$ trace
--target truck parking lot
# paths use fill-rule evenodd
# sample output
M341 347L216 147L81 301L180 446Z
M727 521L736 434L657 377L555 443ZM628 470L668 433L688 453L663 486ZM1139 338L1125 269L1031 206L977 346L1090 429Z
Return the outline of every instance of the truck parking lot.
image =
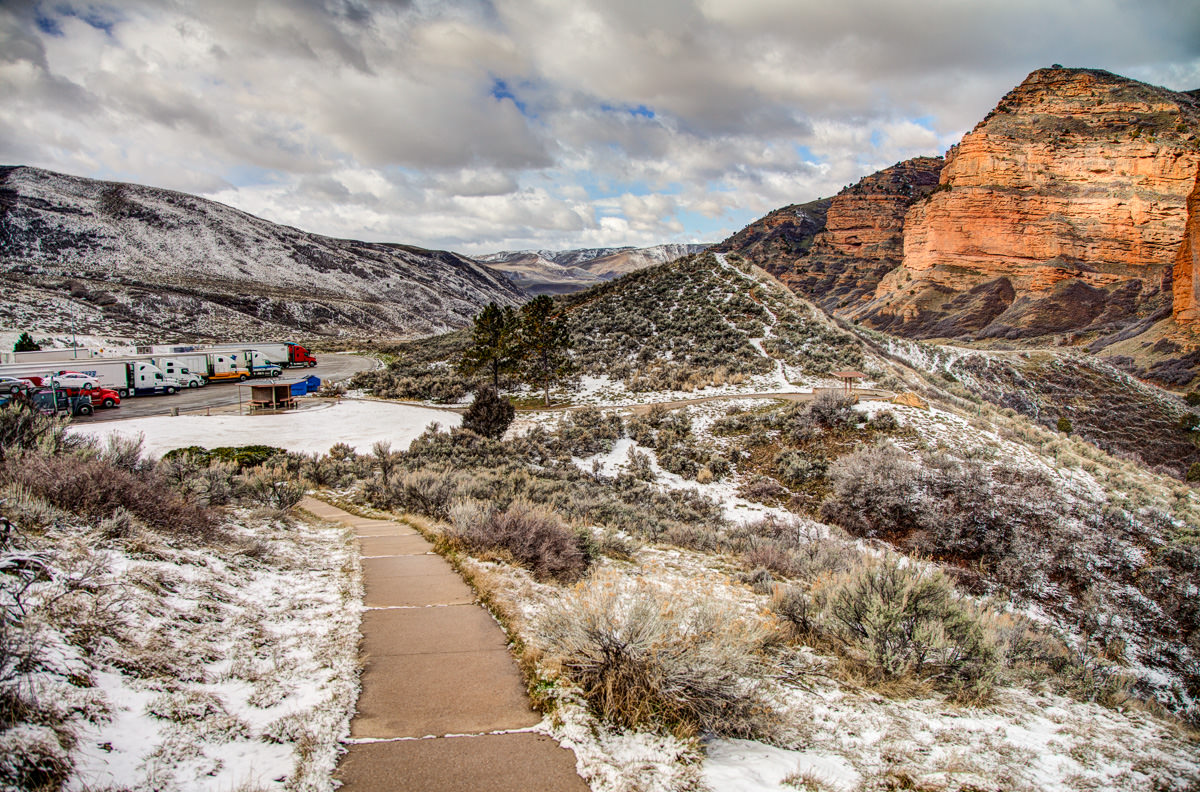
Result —
M123 400L117 409L99 410L92 416L79 416L73 420L78 423L101 422L132 418L171 414L172 409L177 409L179 413L201 412L208 408L232 406L239 403L239 383L214 382L204 388L183 390L175 395L163 397L136 397ZM346 380L355 373L379 366L375 359L351 354L321 354L318 367L297 370L297 374L316 374L324 383ZM242 395L243 400L248 399L248 392Z

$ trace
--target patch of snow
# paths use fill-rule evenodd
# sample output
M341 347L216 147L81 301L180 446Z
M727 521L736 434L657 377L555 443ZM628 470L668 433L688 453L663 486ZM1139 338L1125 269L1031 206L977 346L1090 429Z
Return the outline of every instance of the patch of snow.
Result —
M820 781L824 788L838 792L856 789L861 779L860 774L841 757L807 751L786 750L747 739L710 740L705 746L707 756L703 764L703 779L713 792L794 792L798 787L794 785L784 785L784 780L798 775Z
M372 443L382 440L391 442L394 450L403 450L433 422L447 428L461 425L461 416L453 412L378 401L344 401L326 408L274 414L248 415L199 415L159 416L74 426L71 432L102 437L112 433L128 437L144 434L146 453L160 455L170 450L195 445L212 447L264 444L302 453L325 453L336 443L347 443L361 453L369 453Z

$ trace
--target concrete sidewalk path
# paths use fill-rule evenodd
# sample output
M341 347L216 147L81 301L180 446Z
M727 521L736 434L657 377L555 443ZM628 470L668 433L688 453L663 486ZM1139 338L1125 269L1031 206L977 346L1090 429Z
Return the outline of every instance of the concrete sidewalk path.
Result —
M362 622L362 688L351 725L350 746L336 773L342 792L418 792L553 790L585 792L588 788L575 771L575 755L549 738L529 731L541 718L531 707L517 666L507 647L507 636L456 572L417 531L399 522L360 517L315 499L305 498L299 506L324 520L352 526L361 544L366 609Z

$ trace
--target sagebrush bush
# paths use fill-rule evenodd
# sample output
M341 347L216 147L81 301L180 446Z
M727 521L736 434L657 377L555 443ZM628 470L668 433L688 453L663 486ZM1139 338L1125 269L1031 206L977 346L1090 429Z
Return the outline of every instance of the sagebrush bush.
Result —
M11 401L0 408L0 463L4 462L7 455L13 451L41 449L47 452L56 452L73 441L66 434L66 428L69 422L69 418L44 415L24 399Z
M278 467L263 466L245 479L243 486L248 497L260 505L270 508L285 510L294 506L302 500L308 485L302 480L289 475L286 471Z
M397 469L385 480L376 480L368 483L366 494L371 505L383 509L399 509L439 519L446 518L455 489L455 480L449 469L442 467L432 467L413 470Z
M939 570L922 569L914 563L891 555L864 559L849 571L835 576L815 587L811 593L818 616L812 631L831 644L860 670L867 681L877 683L909 678L930 683L969 700L986 696L995 683L1003 662L1002 650L984 628L989 615L956 593L950 580Z
M821 515L855 534L868 537L886 536L914 525L914 497L918 468L905 453L892 444L886 442L877 446L860 449L835 461L829 470L834 493L821 507Z
M828 429L838 429L853 426L856 421L856 413L853 408L855 402L854 398L835 391L822 391L809 404L809 412L817 423Z
M518 498L503 510L478 501L459 501L449 509L450 525L445 534L449 542L470 552L502 551L543 579L574 580L584 573L596 554L589 534L585 536L568 528L554 511Z
M658 728L688 735L709 732L721 735L748 737L761 736L769 730L770 712L761 697L758 681L763 673L762 646L767 634L760 623L746 616L736 603L721 601L702 591L679 591L604 571L576 585L565 597L542 613L537 630L548 662L576 685L599 717L622 728Z
M123 508L148 524L164 532L205 539L214 535L218 525L217 515L202 506L185 502L170 484L151 470L135 472L114 465L104 458L65 454L47 455L27 452L16 465L10 458L3 471L8 481L62 509L96 520L111 517L118 508Z

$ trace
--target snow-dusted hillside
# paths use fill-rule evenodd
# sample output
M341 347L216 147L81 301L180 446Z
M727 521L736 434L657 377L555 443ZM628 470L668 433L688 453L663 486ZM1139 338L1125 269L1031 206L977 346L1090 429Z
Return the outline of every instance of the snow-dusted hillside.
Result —
M454 253L403 246L329 238L277 225L224 205L182 193L136 185L89 180L26 167L0 168L0 278L4 283L0 317L43 330L39 305L66 306L87 329L211 335L247 330L404 336L429 334L463 326L490 300L513 305L525 296L506 279L474 261Z
M665 244L644 248L625 247L615 248L591 248L560 251L540 250L509 251L477 256L477 260L502 272L517 285L533 294L564 294L582 290L603 281L610 280L632 272L703 251L706 245L676 244Z

